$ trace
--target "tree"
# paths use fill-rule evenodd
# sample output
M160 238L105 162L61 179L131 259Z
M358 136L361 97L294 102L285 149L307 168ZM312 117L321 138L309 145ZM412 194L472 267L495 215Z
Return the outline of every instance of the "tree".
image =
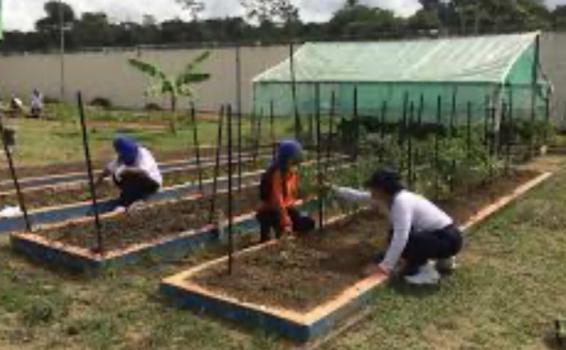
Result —
M196 22L198 20L198 16L205 10L205 5L203 1L195 0L176 0L177 3L181 4L183 8L187 10L190 13L192 20Z
M295 21L299 21L299 12L297 7L292 4L290 0L240 0L241 5L243 6L246 12L246 17L248 20L255 21L260 24L264 22L271 22L283 24Z
M375 38L380 37L389 36L393 33L399 33L402 24L402 20L396 17L392 11L377 8L373 8L363 5L351 5L349 1L344 7L335 13L333 17L327 25L328 33L333 37Z
M76 19L74 11L71 6L63 2L55 1L51 0L44 4L44 9L46 16L38 20L35 24L36 29L39 35L43 40L46 47L52 46L57 48L59 40L61 20L60 13L62 14L62 21L63 27L67 30L72 30L72 27ZM73 42L67 42L67 46L73 46Z
M106 14L101 12L92 13L88 12L84 12L80 20L75 23L74 29L77 39L81 46L87 46L92 47L104 45L105 46L109 46L113 44L113 29L109 22Z
M552 23L553 29L562 31L566 30L566 5L560 5L555 8L555 9L552 14Z
M131 59L128 61L131 66L151 78L152 82L146 91L146 95L152 96L159 95L165 95L169 97L171 111L175 114L177 107L178 97L183 96L191 98L194 96L192 85L206 81L210 78L210 74L199 72L199 67L204 61L208 59L210 55L210 51L205 51L192 61L188 63L178 75L174 76L169 76L161 69L156 65L137 59ZM173 116L173 131L175 131L175 116Z

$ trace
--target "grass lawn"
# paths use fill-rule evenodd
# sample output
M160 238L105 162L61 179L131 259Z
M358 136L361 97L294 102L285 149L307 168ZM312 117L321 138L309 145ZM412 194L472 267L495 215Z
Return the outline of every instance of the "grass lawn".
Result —
M370 317L343 335L324 345L326 349L545 349L555 319L566 314L566 218L563 208L566 197L566 167L554 177L520 201L470 234L457 273L442 281L441 287L418 289L394 282L377 293L370 307ZM38 267L11 253L6 239L2 237L0 245L0 349L13 349L271 349L288 348L280 341L259 332L252 333L234 326L170 307L158 294L157 288L160 278L219 255L222 249L203 251L175 264L161 265L144 264L122 271L110 271L100 278L73 277Z
M180 116L181 120L178 125L178 131L176 135L170 131L167 121L168 116L147 116L144 120L142 112L124 111L106 111L94 108L89 108L86 113L89 120L89 134L92 157L98 159L113 158L112 141L116 134L129 135L156 152L168 152L192 147L192 129L186 114ZM16 129L17 147L15 153L17 166L30 166L51 164L61 162L72 162L84 160L81 131L77 112L69 106L65 106L63 111L56 120L47 121L43 120L39 121L26 119L5 119L6 125ZM198 122L200 143L206 145L216 145L217 123L213 118L204 118ZM276 136L281 137L289 134L292 119L281 119L276 122ZM244 141L249 141L250 129L250 123L249 118L244 118L243 124ZM264 121L262 135L264 143L270 141L269 125Z

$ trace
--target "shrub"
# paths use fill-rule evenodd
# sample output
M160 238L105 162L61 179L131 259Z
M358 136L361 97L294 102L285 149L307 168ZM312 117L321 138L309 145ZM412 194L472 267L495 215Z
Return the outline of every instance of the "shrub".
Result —
M155 103L147 103L144 108L147 111L161 111L164 109L161 106Z
M112 107L112 103L110 99L103 97L95 97L90 103L91 106L95 106L100 107L105 109L109 109Z

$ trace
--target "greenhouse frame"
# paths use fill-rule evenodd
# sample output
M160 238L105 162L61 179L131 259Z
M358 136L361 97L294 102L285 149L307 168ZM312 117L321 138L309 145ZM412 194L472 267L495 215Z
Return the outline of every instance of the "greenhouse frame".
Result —
M402 118L410 105L418 111L424 122L435 121L444 114L460 115L472 108L475 121L479 120L486 108L491 108L499 121L505 112L513 114L513 118L537 119L549 118L549 101L552 89L542 70L539 57L540 32L470 37L430 39L402 41L305 43L286 60L255 77L253 81L254 113L263 114L272 108L277 116L299 116L312 115L318 112L376 117L387 113L389 120Z

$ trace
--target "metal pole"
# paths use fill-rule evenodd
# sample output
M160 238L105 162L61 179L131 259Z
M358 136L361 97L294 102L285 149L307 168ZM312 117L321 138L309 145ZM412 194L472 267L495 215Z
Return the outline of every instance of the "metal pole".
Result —
M224 105L222 105L220 111L218 124L217 135L217 142L215 162L214 172L213 179L213 187L212 192L211 205L209 215L209 223L213 223L216 207L216 200L218 184L218 180L220 169L220 160L222 149L222 141L224 113Z
M261 108L260 113L260 115L257 121L256 132L255 148L253 154L253 160L254 164L255 164L259 155L261 144L262 146L262 120L264 117L264 112L263 108Z
M318 189L319 221L319 229L322 230L324 229L324 203L322 190L322 169L321 165L322 161L321 136L321 122L320 99L320 84L317 83L315 86L315 99L316 107L315 105L316 123L316 136L317 144L316 142L317 160L317 173Z
M384 161L385 147L384 138L385 140L386 119L388 106L387 104L387 100L382 101L381 116L380 139L382 144L379 155L379 161L382 162Z
M514 135L513 110L514 101L512 88L513 87L509 86L509 104L508 123L508 127L506 147L506 174L509 174L512 159L511 158L512 144Z
M198 132L198 126L196 118L196 111L194 103L191 102L191 122L193 126L193 146L195 150L196 161L198 176L198 180L199 190L202 195L204 193L203 188L203 178L201 160L200 150L200 146Z
M3 124L2 118L0 115L0 134L2 141L4 151L7 159L10 172L16 191L17 195L18 202L23 214L25 226L27 232L31 232L32 228L30 219L28 214L27 207L25 203L25 199L22 192L13 159L10 147L6 141L5 136L5 130Z
M238 166L238 191L241 192L242 190L242 80L241 49L239 43L236 48L236 80L237 88L236 86L237 109L238 134L237 138Z
M470 162L471 158L471 141L472 143L471 137L471 133L472 113L472 103L468 101L467 106L467 113L466 134L466 157L468 162Z
M228 204L228 228L229 250L228 269L230 276L233 271L233 254L234 250L233 239L233 200L232 179L233 175L232 152L232 145L233 141L232 130L232 112L231 107L229 104L227 107L227 121L228 125L227 129L228 135Z
M407 183L411 189L413 185L413 158L412 160L413 154L413 137L412 137L414 125L413 123L414 119L414 102L412 101L410 102L409 113L408 127L407 158Z
M437 98L437 113L436 117L437 129L438 129L435 134L434 150L435 182L435 199L438 200L440 193L440 180L439 176L440 166L439 158L440 146L440 134L442 131L442 97L440 94Z
M290 70L292 83L291 90L294 109L295 124L294 128L295 134L295 139L299 140L302 129L297 100L297 92L295 71L294 50L294 44L291 40L289 48Z
M336 100L335 91L332 91L331 98L331 107L329 115L329 133L327 142L326 157L326 165L327 169L330 166L331 152L333 144L334 138L334 122L335 112Z
M84 111L84 107L81 92L77 92L77 96L82 134L83 145L87 170L89 181L89 185L95 218L95 226L97 237L97 245L96 252L102 254L104 250L103 240L101 230L101 225L99 215L96 193L94 185L94 178L93 174L91 157L90 153L88 137L88 132L86 124L86 119Z
M409 104L408 97L408 92L405 92L404 95L402 117L401 121L399 123L399 146L402 150L403 149L405 140L406 124L407 120L408 104ZM404 170L404 160L402 156L399 161L400 163L399 170L402 171Z
M536 117L536 94L538 78L538 69L540 58L540 37L538 34L535 39L535 55L533 63L531 77L532 81L531 92L531 128L534 128L534 125ZM536 146L534 141L534 137L531 137L531 142L530 149L531 147L530 153L532 157L536 153L535 148Z
M60 36L60 98L62 102L65 100L65 30L64 26L65 24L64 15L63 0L59 0L58 8Z
M272 99L270 102L270 133L272 148L272 159L275 160L276 154L276 138L275 133L274 112L274 102Z
M357 161L359 154L359 144L360 126L360 122L358 112L358 87L354 85L353 96L353 117L355 129L354 160Z

